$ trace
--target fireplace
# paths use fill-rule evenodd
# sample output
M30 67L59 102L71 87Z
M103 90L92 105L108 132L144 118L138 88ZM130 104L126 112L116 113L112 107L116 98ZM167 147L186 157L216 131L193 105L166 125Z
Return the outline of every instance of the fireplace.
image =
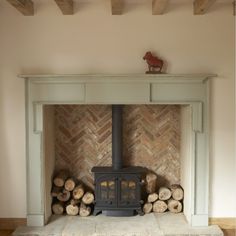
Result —
M141 202L142 204L141 195L142 195L141 188L142 183L141 178L145 170L141 167L128 167L124 168L122 159L123 153L122 142L123 144L122 133L122 105L112 105L112 167L93 167L91 171L95 173L95 203L94 216L101 211L110 216L127 216L134 215L136 212L142 215Z
M38 226L46 224L51 214L51 179L54 167L54 158L55 150L51 149L52 141L49 134L45 136L45 128L52 129L54 125L51 125L52 105L68 104L87 105L91 104L96 105L122 104L127 105L140 105L144 104L151 105L181 105L182 115L181 124L183 124L181 145L182 149L181 154L182 161L181 166L181 172L182 184L185 190L184 213L189 223L194 226L204 226L208 224L208 178L209 174L208 167L208 140L209 136L208 125L209 78L214 75L175 75L162 74L158 75L44 75L21 75L26 79L27 155L27 226ZM141 169L123 168L121 164L117 170L111 167L107 169L94 168L95 178L106 178L99 182L101 193L98 197L97 211L106 211L110 214L119 214L118 210L125 201L126 207L122 214L138 211L140 206L139 190L138 183L140 183ZM121 198L116 192L123 185L126 199ZM109 194L113 196L114 192L115 201L105 200ZM106 206L110 203L114 205L115 211ZM131 201L135 192L135 203Z

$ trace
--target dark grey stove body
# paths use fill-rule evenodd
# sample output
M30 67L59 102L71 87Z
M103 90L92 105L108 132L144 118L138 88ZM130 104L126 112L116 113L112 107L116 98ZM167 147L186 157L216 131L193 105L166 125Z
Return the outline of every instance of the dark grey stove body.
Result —
M142 184L141 180L144 173L144 168L140 167L123 167L122 162L122 105L113 105L112 108L112 167L93 167L91 172L94 172L95 178L95 202L94 215L99 214L97 213L102 212L110 216L129 216L137 214L143 215L142 209L141 204L142 206Z

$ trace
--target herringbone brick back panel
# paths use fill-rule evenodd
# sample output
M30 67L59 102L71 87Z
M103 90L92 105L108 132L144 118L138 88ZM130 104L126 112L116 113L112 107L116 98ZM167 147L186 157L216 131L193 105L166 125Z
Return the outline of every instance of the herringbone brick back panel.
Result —
M143 166L155 172L159 177L160 184L180 183L180 107L175 105L126 105L123 110L123 161L125 165ZM93 189L93 176L90 169L94 166L111 166L111 159L112 147L111 143L112 121L112 113L110 105L55 105L55 111L56 163L55 170L66 168L70 170L72 174Z

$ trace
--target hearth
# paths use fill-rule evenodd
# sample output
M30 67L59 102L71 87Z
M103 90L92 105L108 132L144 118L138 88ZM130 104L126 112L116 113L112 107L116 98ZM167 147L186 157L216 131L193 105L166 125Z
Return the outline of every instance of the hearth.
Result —
M141 180L144 169L141 167L123 167L122 162L122 105L112 105L112 167L93 167L91 171L95 173L95 204L94 215L97 215L100 211L109 216L131 216L137 213L141 215L143 214L141 207L142 202L141 197L141 190L142 184Z

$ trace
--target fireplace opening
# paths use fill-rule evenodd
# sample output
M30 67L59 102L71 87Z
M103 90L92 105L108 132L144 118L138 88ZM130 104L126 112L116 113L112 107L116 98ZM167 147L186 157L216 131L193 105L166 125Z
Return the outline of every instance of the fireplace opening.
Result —
M143 183L147 172L153 172L157 177L157 190L162 186L170 186L174 184L179 184L185 189L185 197L183 201L184 213L187 218L191 215L191 197L192 191L189 179L189 157L191 153L191 139L192 135L191 128L191 110L189 105L74 105L45 105L43 109L44 141L45 173L45 218L49 219L52 213L51 208L52 199L51 192L54 173L66 168L88 191L95 193L95 203L91 212L95 215L101 212L110 216L130 216L136 214L143 214L143 204L147 199L146 187ZM179 207L174 204L173 209Z

